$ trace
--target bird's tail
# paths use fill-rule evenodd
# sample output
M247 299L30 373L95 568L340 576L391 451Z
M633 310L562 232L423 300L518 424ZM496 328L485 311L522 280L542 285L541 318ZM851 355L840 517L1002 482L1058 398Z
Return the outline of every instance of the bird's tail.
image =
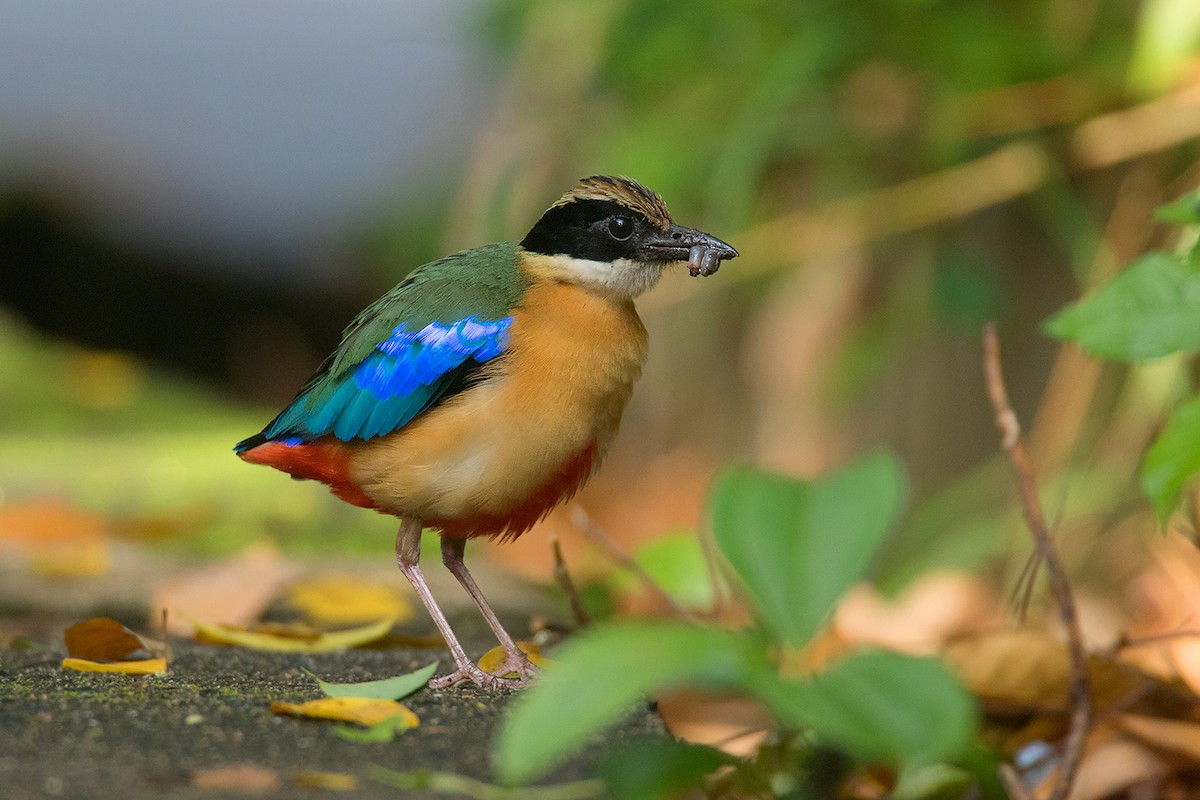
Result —
M249 463L269 466L286 473L297 480L314 480L326 484L337 497L356 506L375 509L377 505L351 480L349 467L352 450L347 444L332 437L326 437L306 442L266 440L261 435L242 441L235 449L240 458Z

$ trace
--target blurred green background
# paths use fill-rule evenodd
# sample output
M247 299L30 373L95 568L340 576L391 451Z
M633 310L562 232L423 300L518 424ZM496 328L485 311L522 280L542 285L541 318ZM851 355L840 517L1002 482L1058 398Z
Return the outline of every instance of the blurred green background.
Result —
M703 282L674 272L639 303L651 337L651 357L606 470L576 502L628 549L701 526L702 497L718 465L737 460L807 477L882 446L898 452L912 477L911 515L878 575L891 588L931 567L1007 567L1015 515L981 376L979 334L985 320L998 320L1013 401L1030 434L1051 517L1066 511L1068 557L1101 587L1138 564L1136 542L1156 525L1134 477L1145 445L1191 380L1175 365L1103 367L1042 335L1041 321L1147 248L1169 246L1172 232L1151 222L1153 207L1200 184L1200 5L1191 0L1078 0L810 2L343 2L339 6L183 3L170 12L139 2L24 4L3 0L7 31L0 39L0 308L0 537L6 508L49 502L100 515L113 532L193 554L223 554L267 534L294 552L389 553L392 521L340 505L319 487L240 463L229 447L264 424L316 366L350 316L418 264L459 248L520 236L552 200L584 174L627 174L662 193L676 219L731 241L742 256ZM496 554L518 573L548 582L552 560L543 530ZM547 521L585 577L605 563L563 512ZM650 564L703 563L677 547L658 545Z

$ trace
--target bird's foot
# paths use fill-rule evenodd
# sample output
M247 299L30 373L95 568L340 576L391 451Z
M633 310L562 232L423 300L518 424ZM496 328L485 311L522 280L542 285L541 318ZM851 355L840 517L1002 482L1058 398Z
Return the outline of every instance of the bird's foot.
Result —
M473 664L468 663L459 667L452 673L430 680L429 687L433 689L444 689L468 681L473 683L480 688L489 690L518 688L524 684L517 680L503 678L498 675L485 672Z
M523 654L519 651L509 655L501 667L490 673L469 662L461 665L452 673L430 680L429 687L433 689L442 689L468 681L483 689L493 690L500 689L519 689L527 685L540 670Z
M528 685L540 671L539 667L535 666L523 652L518 650L509 653L503 665L492 673L493 676L506 680L507 684L515 688L519 688Z

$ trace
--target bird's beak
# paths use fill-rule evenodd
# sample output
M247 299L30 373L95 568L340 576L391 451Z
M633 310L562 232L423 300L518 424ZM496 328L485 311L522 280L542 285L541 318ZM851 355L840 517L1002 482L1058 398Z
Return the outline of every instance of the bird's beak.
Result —
M639 250L639 259L647 261L688 261L691 275L711 275L717 271L721 261L737 257L738 253L733 247L711 235L695 229L672 224L667 230L655 232L642 240Z

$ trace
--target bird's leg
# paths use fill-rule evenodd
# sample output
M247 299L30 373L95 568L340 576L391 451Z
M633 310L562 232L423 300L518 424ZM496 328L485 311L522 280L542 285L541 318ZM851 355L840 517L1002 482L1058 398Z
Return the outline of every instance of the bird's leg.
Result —
M536 674L537 670L503 627L468 570L463 559L466 540L442 536L441 545L443 564L456 578L474 601L501 645L506 655L506 662L492 674L498 677L515 672L518 677L510 684L516 686L523 686Z
M410 583L435 623L452 654L457 668L450 674L431 680L429 686L438 690L468 679L482 688L492 688L509 683L479 669L468 657L429 590L419 565L419 549L422 526L420 519L405 517L402 521L396 540L396 558L399 569Z

